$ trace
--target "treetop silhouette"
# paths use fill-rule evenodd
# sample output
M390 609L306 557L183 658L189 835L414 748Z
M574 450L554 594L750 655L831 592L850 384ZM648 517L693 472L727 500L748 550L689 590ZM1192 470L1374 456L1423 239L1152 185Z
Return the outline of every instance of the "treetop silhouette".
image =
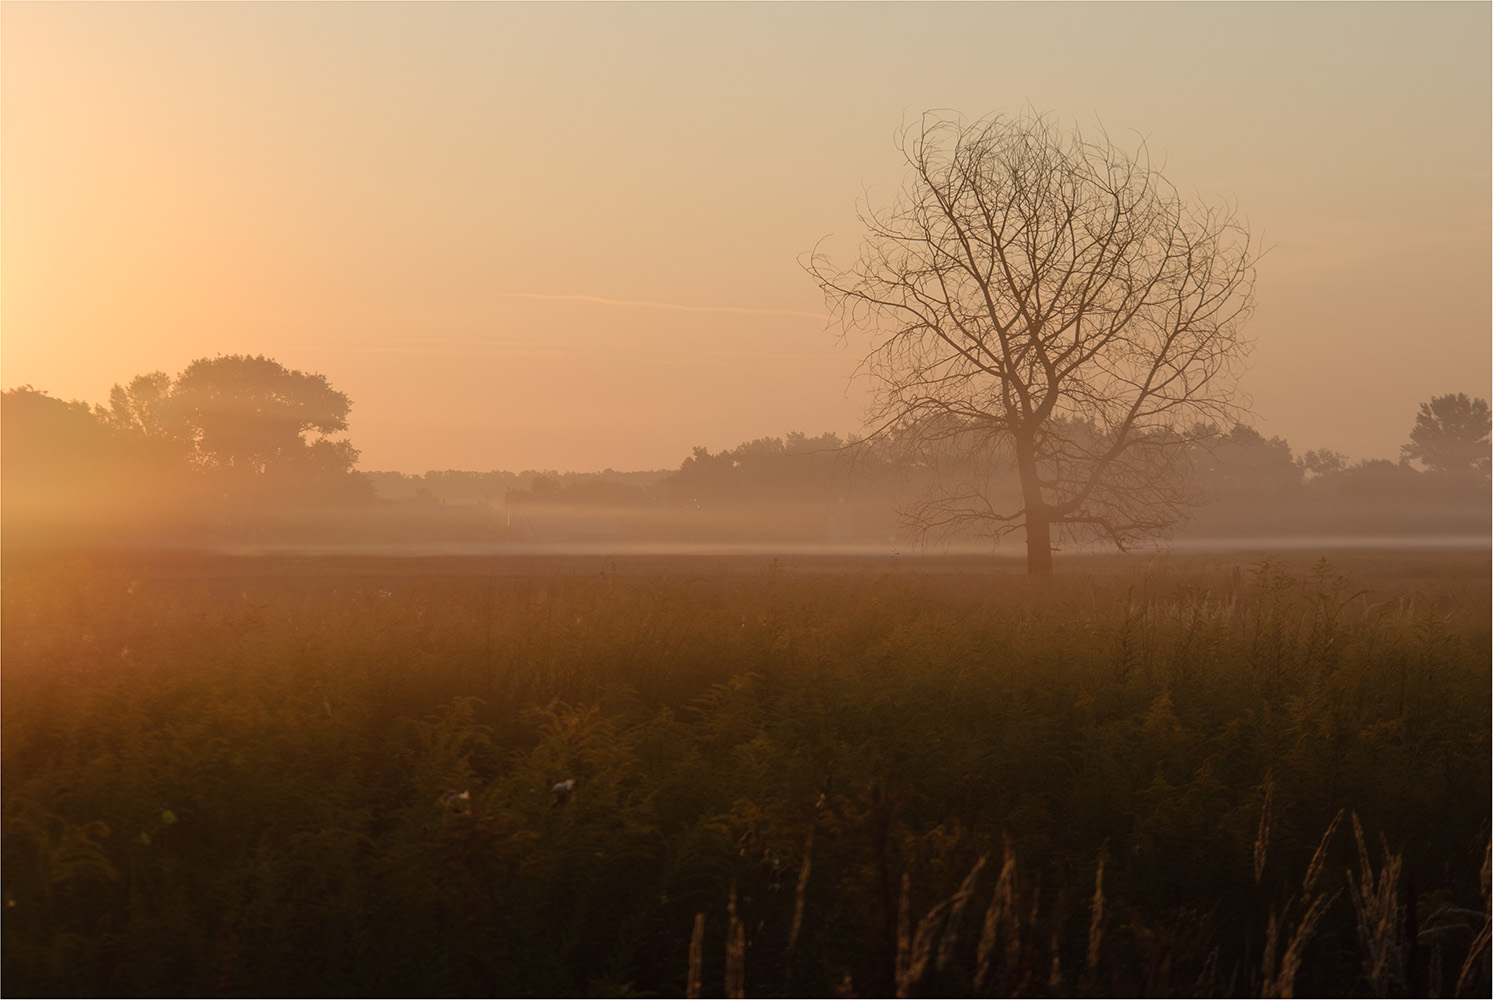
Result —
M327 436L345 431L351 402L347 395L332 388L325 376L290 370L263 356L231 355L195 361L177 377L169 402L193 447L193 461L203 469L259 474L289 467L315 467L328 474L349 472L358 453L344 442L330 442ZM308 441L308 433L319 437Z
M1401 450L1403 459L1420 462L1431 471L1449 473L1475 473L1487 475L1490 468L1490 428L1493 424L1488 401L1478 398L1469 398L1466 394L1459 393L1434 397L1428 402L1421 404L1407 444Z

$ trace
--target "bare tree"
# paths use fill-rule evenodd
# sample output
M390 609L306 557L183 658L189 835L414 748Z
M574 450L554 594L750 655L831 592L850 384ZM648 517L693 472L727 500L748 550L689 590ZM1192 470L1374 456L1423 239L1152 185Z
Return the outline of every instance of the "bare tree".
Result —
M1151 165L1144 146L1127 153L1104 136L1093 142L1042 117L963 119L930 115L903 132L899 145L912 171L891 208L860 212L867 231L857 262L841 271L817 250L805 261L846 337L871 336L860 369L873 383L872 431L903 442L934 462L956 457L967 474L927 495L909 513L924 532L972 527L995 538L1025 529L1030 573L1051 573L1053 541L1060 538L1099 538L1121 547L1168 531L1198 499L1190 484L1188 453L1196 442L1235 422L1242 411L1235 383L1249 345L1240 331L1251 311L1254 263L1249 234L1232 212L1187 202ZM985 474L998 465L1016 473L1008 496Z

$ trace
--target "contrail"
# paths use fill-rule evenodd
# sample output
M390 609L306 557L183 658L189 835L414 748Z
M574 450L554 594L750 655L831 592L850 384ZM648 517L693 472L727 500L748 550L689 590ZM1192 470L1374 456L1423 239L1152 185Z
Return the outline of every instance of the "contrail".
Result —
M732 306L694 305L647 300L626 300L582 294L559 294L504 292L499 296L544 300L578 301L609 305L652 308L691 312L726 313L749 315L774 315L797 316L821 320L827 319L826 314L787 309L768 309Z

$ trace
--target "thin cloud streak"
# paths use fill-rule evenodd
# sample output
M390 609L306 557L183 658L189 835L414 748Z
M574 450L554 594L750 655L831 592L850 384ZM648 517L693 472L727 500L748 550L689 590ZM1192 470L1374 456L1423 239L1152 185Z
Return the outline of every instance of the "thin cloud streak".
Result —
M498 294L504 297L542 300L575 301L618 306L653 308L688 312L729 313L747 315L777 315L805 317L822 321L828 318L826 314L798 310L706 305L694 305L647 300L625 300L582 294L559 294L506 292Z
M478 339L431 338L402 338L395 340L348 341L315 345L303 345L298 349L312 352L393 353L445 355L450 354L526 357L570 357L574 352L541 342L507 341L486 341ZM718 350L683 358L674 357L666 360L678 364L717 363L737 364L744 362L799 364L805 361L843 360L843 352L818 350L794 351L724 351ZM620 352L623 348L602 344L591 348L594 353Z
M567 356L567 351L547 345L505 342L432 340L398 342L325 344L317 346L302 346L300 350L311 351L432 355L460 355L544 358Z

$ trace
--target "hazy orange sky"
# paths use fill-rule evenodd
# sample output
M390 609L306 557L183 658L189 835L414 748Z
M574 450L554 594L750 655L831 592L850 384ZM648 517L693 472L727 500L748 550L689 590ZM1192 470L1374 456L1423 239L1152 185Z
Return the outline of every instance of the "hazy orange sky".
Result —
M0 26L0 380L99 403L114 382L221 353L260 353L325 376L354 399L350 433L365 470L675 468L695 444L719 450L759 436L857 430L864 398L846 382L860 353L824 330L822 297L796 260L820 240L843 262L858 240L857 198L884 205L904 174L893 133L927 108L951 108L971 117L1029 107L1124 137L1143 134L1174 185L1208 200L1232 198L1270 252L1260 265L1249 390L1264 434L1285 436L1297 452L1332 446L1354 457L1397 457L1421 401L1448 391L1490 396L1490 140L1490 5L1178 5L2 4Z

